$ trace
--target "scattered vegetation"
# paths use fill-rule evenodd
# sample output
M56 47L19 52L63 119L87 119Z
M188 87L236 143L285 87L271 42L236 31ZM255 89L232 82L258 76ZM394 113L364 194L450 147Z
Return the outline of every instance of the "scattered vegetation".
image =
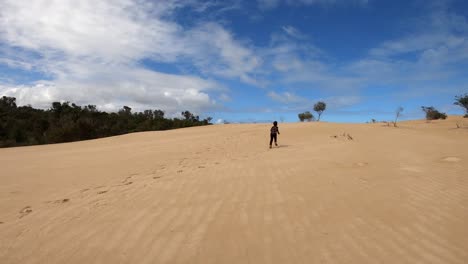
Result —
M448 116L444 113L442 113L437 110L433 107L432 106L428 107L422 106L422 110L426 113L426 119L429 120L446 119L447 117Z
M320 101L315 104L313 110L314 108L314 111L318 113L318 117L317 121L321 121L320 120L322 114L326 109L326 103L324 102Z
M403 112L404 108L400 106L400 107L397 108L396 113L395 119L393 123L394 127L397 127L397 121L399 117L400 117L402 112Z
M125 106L116 113L100 112L93 104L82 107L70 102L54 102L49 110L36 109L30 106L16 106L16 98L3 96L0 100L0 147L6 147L67 142L91 139L124 134L132 132L160 130L164 130L194 126L209 125L211 121L210 117L202 120L188 111L181 112L183 118L165 118L163 110L148 110L133 113L131 107Z
M313 110L317 112L318 116L317 121L320 121L320 118L322 114L325 110L326 108L326 103L319 101L314 106ZM299 112L298 117L301 122L308 121L314 121L316 120L314 116L310 111L305 111L307 112L300 113Z
M314 120L314 117L312 113L308 111L306 111L306 112L298 114L298 116L301 122L308 121L309 121L309 122Z
M331 137L336 139L349 140L354 140L354 138L349 134L345 132L346 133L344 133L340 135L333 135L329 137Z
M466 113L464 116L466 118L468 118L468 94L464 94L466 95L460 95L455 97L455 101L454 104L464 108Z

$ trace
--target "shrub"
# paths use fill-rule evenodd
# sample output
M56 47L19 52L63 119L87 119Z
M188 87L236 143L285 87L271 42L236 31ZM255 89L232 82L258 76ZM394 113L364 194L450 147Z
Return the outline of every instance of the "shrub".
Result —
M447 117L448 116L444 113L442 113L437 110L433 107L432 106L428 107L422 106L422 110L426 113L426 119L429 120L446 119Z
M314 118L313 114L308 111L306 111L306 112L298 114L298 116L301 122L307 121L311 121L315 119Z
M300 122L304 122L305 119L304 114L305 113L300 113L299 112L298 117L300 121Z

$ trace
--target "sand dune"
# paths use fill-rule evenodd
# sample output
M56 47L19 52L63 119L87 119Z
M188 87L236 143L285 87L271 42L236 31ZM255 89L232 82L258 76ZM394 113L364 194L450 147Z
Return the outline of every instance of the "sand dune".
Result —
M308 123L280 124L279 147L269 150L268 145L269 124L231 125L210 126L160 132L148 132L74 143L4 149L0 149L0 263L331 263L468 263L468 120L451 116L448 120L430 122L420 121L402 122L398 128L386 127L382 124L354 124ZM456 129L456 121L463 127Z

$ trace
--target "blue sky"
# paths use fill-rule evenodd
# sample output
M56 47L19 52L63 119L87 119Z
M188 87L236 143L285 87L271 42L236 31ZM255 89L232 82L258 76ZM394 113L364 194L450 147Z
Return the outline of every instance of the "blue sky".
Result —
M468 92L468 2L460 0L413 1L343 0L265 0L251 1L229 0L223 1L177 0L155 1L135 0L73 1L69 0L41 1L0 0L0 95L15 96L19 105L28 104L47 109L52 101L69 101L81 104L96 104L100 110L114 111L126 105L138 111L146 109L162 109L170 116L177 116L183 109L229 122L298 121L297 114L312 109L315 102L321 100L327 102L327 109L322 117L324 121L347 122L364 122L372 119L391 120L399 106L404 107L403 120L424 118L421 106L433 106L450 114L463 114L462 109L453 105L454 97Z

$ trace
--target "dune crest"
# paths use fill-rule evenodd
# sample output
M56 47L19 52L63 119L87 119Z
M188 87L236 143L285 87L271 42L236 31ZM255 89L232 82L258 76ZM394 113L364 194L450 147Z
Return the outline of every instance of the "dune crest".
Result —
M268 148L270 124L221 125L157 132L147 132L73 143L4 149L0 149L0 263L288 263L468 263L468 129L455 126L467 121L460 117L450 117L446 120L433 122L419 121L400 122L396 128L379 123L373 124L297 123L280 124L279 147Z

